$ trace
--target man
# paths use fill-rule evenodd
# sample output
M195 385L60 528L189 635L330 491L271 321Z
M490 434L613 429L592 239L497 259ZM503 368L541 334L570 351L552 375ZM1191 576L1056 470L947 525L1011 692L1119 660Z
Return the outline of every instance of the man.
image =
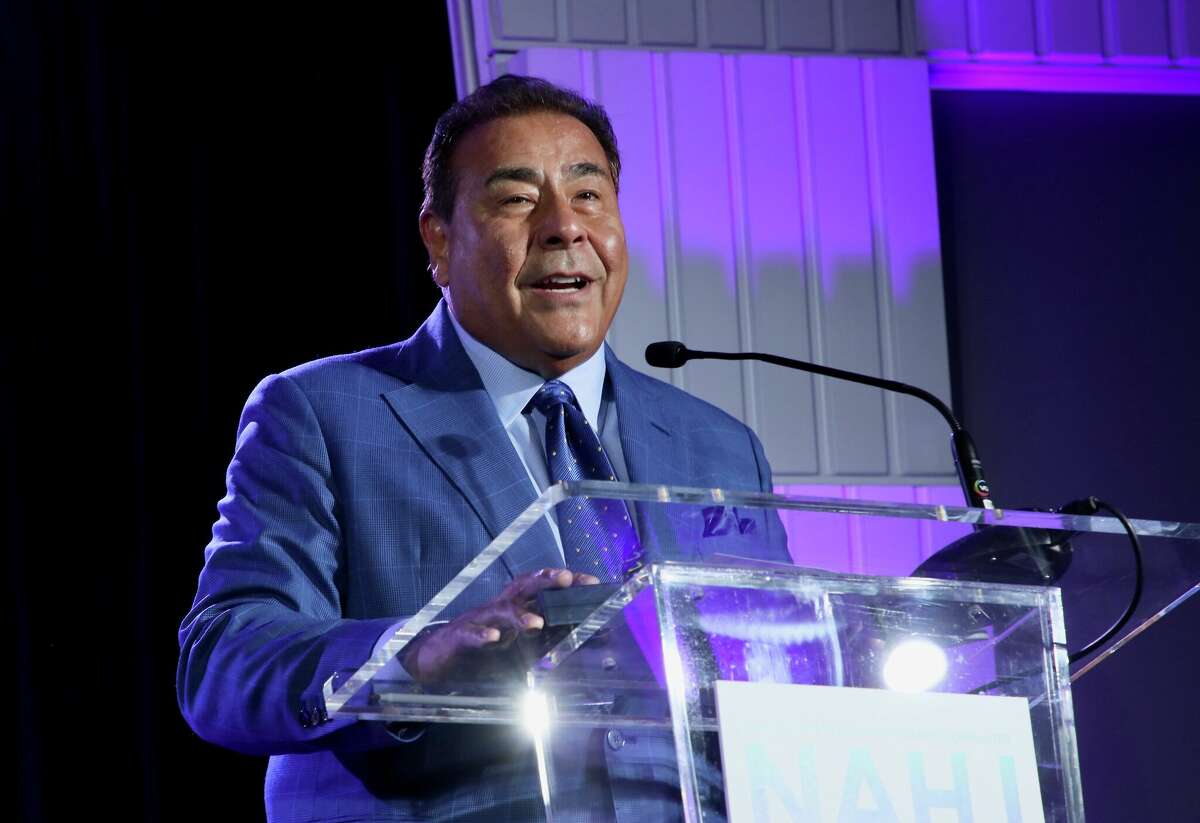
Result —
M543 81L505 76L454 105L439 121L426 157L421 233L444 300L412 338L399 344L307 364L262 381L246 406L194 606L182 624L178 695L183 714L201 737L241 751L271 755L265 796L270 820L538 820L541 804L530 751L508 730L433 725L398 742L378 724L328 718L320 699L321 684L335 672L358 668L404 616L413 614L551 482L564 476L563 455L547 437L591 438L601 462L587 470L634 482L771 490L770 470L757 439L744 425L705 403L628 368L602 346L627 278L628 258L617 198L621 162L604 110ZM627 559L603 569L605 547L583 549L562 519L492 566L453 620L423 637L403 664L414 680L435 683L515 632L537 632L543 623L531 604L538 589L588 584L623 573ZM596 745L579 756L601 761L613 784L592 816L599 819L673 812L679 795L652 789L661 782L634 746ZM674 552L644 521L626 527L650 560ZM760 533L744 551L780 550Z

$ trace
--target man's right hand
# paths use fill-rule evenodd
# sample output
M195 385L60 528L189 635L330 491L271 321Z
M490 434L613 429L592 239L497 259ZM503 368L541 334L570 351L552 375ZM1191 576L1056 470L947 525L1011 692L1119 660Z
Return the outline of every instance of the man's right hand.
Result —
M599 579L591 575L560 568L545 568L538 571L521 575L510 582L496 599L461 614L443 626L417 640L402 654L404 667L417 683L431 683L451 678L457 672L470 670L472 662L481 658L483 654L508 645L519 635L536 633L544 627L544 620L532 607L538 593L545 589L597 584Z

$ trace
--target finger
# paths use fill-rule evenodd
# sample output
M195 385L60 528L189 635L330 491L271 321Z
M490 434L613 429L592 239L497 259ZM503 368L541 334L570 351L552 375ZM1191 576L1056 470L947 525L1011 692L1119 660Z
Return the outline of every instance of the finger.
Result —
M570 570L559 568L544 568L536 572L519 576L512 581L505 589L501 597L515 600L533 598L539 591L549 588L566 588L572 585L575 576Z
M501 598L471 611L468 618L473 624L492 626L504 632L524 632L537 631L544 627L544 621L540 615L531 611L523 604L511 599Z
M593 575L585 573L575 573L572 585L596 585L600 583L600 579Z

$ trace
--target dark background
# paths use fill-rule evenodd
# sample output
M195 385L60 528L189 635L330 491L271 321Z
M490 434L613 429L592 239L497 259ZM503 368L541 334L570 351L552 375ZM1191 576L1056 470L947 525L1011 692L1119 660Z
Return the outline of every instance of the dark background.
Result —
M996 496L1011 505L1054 506L1090 493L1140 517L1200 521L1194 474L1200 460L1200 372L1196 331L1200 296L1200 97L940 92L932 100L955 408L979 444ZM1085 802L1089 823L1200 821L1195 782L1200 760L1200 713L1196 708L1200 603L1192 600L1079 681L1073 690Z
M0 128L3 403L6 572L4 607L12 626L6 672L8 766L0 820L87 820L107 812L125 820L261 820L264 761L221 750L195 738L180 716L173 697L178 623L191 604L243 401L262 376L315 357L387 343L408 335L436 302L415 222L421 198L419 164L437 116L456 98L443 3L371 3L369 13L281 4L122 3L0 2Z
M242 402L261 376L318 356L390 342L413 330L435 301L416 229L420 157L436 116L455 96L443 3L395 4L358 13L147 2L117 6L49 1L0 4L0 219L5 517L9 708L7 820L66 820L112 812L131 820L259 820L264 761L216 749L193 736L176 712L173 687L177 625L191 601ZM933 96L955 406L973 431L995 487L1007 502L1050 506L1089 492L1142 516L1200 520L1189 475L1199 459L1192 314L1200 299L1197 264L1200 98L942 92ZM1199 820L1190 797L1200 732L1189 684L1198 680L1191 639L1200 624L1198 606L1190 603L1079 684L1074 693L1090 821Z

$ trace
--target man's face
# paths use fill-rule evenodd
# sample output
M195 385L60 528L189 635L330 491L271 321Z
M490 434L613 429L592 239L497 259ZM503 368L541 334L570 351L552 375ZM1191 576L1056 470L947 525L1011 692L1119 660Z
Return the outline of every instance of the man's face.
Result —
M470 334L511 361L546 378L558 376L589 358L601 344L621 299L628 268L626 243L615 190L604 151L588 127L571 116L557 113L533 113L492 120L467 132L454 150L450 166L456 182L455 206L449 223L428 211L421 216L421 233L433 263L435 280L444 290L456 318Z

